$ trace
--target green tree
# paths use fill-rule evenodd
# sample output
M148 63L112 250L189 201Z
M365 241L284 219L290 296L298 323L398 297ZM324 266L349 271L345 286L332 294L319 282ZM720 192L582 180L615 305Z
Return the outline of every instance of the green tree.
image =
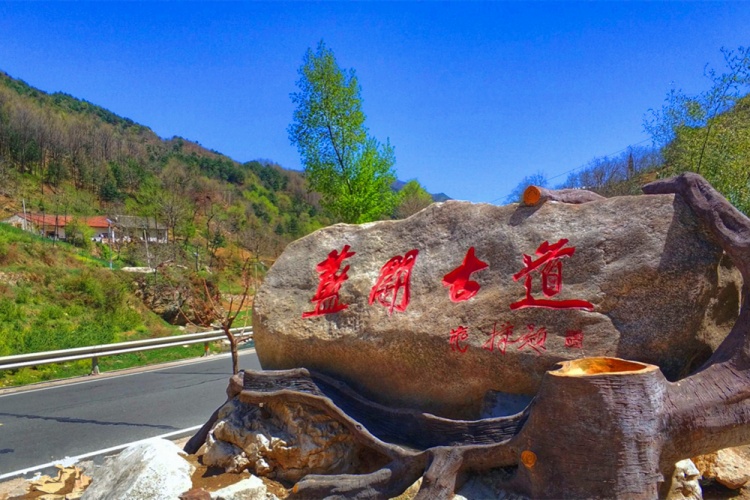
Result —
M395 162L393 149L389 142L382 144L368 134L362 109L361 89L353 68L345 71L339 67L331 50L321 40L315 52L308 48L299 71L298 92L290 94L296 108L292 123L288 130L290 141L297 147L302 159L310 189L321 192L321 204L340 220L351 223L369 222L391 214L395 203L395 196L390 187L396 179L392 167Z
M693 171L701 174L734 205L746 213L750 213L750 190L747 182L750 177L750 119L747 93L750 88L750 48L741 47L733 51L722 49L725 67L723 74L708 68L703 72L711 83L710 89L695 95L689 95L677 90L670 91L661 110L650 110L650 114L644 121L644 127L652 136L654 143L661 146L666 168L663 175L673 175L688 171Z
M395 211L396 218L406 218L420 211L430 205L433 201L432 197L421 185L417 180L411 180L404 185L398 193L398 204Z
M94 230L87 225L84 221L76 217L74 217L65 227L66 240L76 246L82 248L87 249L91 249L91 241L94 235Z

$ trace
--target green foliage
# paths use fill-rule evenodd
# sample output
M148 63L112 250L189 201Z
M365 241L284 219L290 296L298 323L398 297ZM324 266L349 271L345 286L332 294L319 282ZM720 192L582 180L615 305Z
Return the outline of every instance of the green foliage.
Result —
M398 204L395 211L396 218L406 218L416 213L430 205L433 201L432 197L421 185L417 180L411 180L405 184L397 194Z
M746 96L735 105L730 111L712 118L704 128L681 128L676 133L675 139L664 148L664 155L668 168L665 173L674 174L686 171L695 171L702 175L733 204L746 214L750 214L750 186L747 182L750 178L750 96Z
M75 246L85 249L90 249L92 245L92 238L94 235L94 230L87 226L84 222L77 218L73 218L65 227L66 235L66 240Z
M0 195L11 201L3 206L2 218L20 210L22 197L29 211L79 218L65 228L78 247L62 241L56 241L0 224L0 355L17 354L33 350L62 348L168 334L172 331L132 293L129 275L107 269L111 257L116 267L126 259L133 265L158 265L166 261L194 269L208 267L222 273L221 287L232 280L230 271L237 260L252 255L255 288L267 269L269 260L278 255L287 242L328 224L330 220L321 214L318 193L311 192L303 174L284 169L270 161L260 160L242 164L181 137L164 141L147 128L99 107L65 94L48 94L0 72ZM150 225L156 221L168 228L170 244L135 241L131 243L91 244L91 230L79 219L91 215L146 215ZM91 365L87 361L0 374L0 381L37 381L62 373L85 374ZM162 350L146 355L132 355L121 365L119 356L113 368L161 358ZM177 348L172 355L180 358L182 350Z
M245 164L245 167L249 169L256 174L265 188L271 191L282 191L286 189L289 182L289 178L287 174L285 174L279 166L258 161L252 161Z
M328 223L320 208L320 195L311 191L302 173L286 170L270 161L261 160L240 164L221 154L179 137L163 141L147 128L90 103L64 94L48 94L0 72L0 195L11 196L12 204L0 218L19 211L22 197L28 206L36 208L43 199L46 214L86 216L95 215L133 215L146 217L167 227L171 246L146 248L136 242L128 245L114 245L115 261L122 259L134 265L156 265L166 260L193 266L197 250L201 261L224 265L217 248L241 245L269 256L276 256L286 243ZM15 246L0 246L0 264L8 252L20 251ZM88 248L85 238L77 237L76 243ZM207 220L211 215L227 211L227 215ZM100 246L99 251L107 261L109 252ZM249 231L253 232L253 242L242 235ZM257 192L251 201L243 194Z
M359 223L376 220L390 214L395 204L395 197L391 189L395 176L392 169L395 160L393 149L387 141L383 146L368 134L362 109L361 90L353 68L345 72L339 67L331 50L321 41L315 53L309 48L299 70L298 91L290 95L296 107L293 120L288 130L290 139L300 153L310 187L321 193L323 206L339 219L346 222Z
M0 267L0 356L45 350L62 349L88 345L109 343L136 330L151 321L151 314L132 306L140 302L130 291L130 276L102 267L106 264L94 258L77 248L59 243L53 247L54 242L0 223L0 243L17 250Z
M672 175L691 170L702 175L731 202L746 214L750 213L750 136L750 98L746 95L750 87L750 48L741 47L734 51L722 49L726 69L722 74L713 69L707 69L704 74L712 84L707 90L696 95L687 95L680 91L671 90L661 110L650 110L650 115L644 122L645 129L652 135L654 142L662 146L665 165L662 175Z

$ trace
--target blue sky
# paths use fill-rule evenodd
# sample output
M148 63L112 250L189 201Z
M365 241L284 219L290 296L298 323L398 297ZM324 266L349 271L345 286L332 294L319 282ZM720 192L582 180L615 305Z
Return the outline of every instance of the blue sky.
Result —
M0 2L0 69L46 92L62 91L97 104L152 128L160 137L182 136L241 161L269 158L287 168L301 169L300 159L286 132L294 111L290 100L304 52L323 38L342 67L357 70L370 132L382 142L389 138L396 151L396 173L401 180L418 179L429 191L476 202L501 202L523 177L541 171L555 184L563 181L566 173L596 157L615 153L632 144L650 144L641 122L648 109L660 107L671 85L691 93L706 89L709 83L702 75L706 63L721 68L721 49L750 45L750 2L540 2L93 2Z

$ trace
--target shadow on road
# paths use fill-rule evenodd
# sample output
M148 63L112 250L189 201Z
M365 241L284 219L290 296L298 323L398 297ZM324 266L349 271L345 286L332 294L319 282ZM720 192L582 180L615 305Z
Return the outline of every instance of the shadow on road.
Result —
M224 372L205 372L189 371L175 370L171 370L169 373L165 372L161 372L153 371L150 375L164 375L168 376L183 375L214 375L218 377L211 380L217 380L220 378L227 378L231 377L231 370Z
M89 424L109 426L144 427L169 430L180 430L176 427L165 425L144 424L128 422L115 422L99 421L95 420L65 417L54 417L23 414L17 414L0 412L0 416L6 416L34 420L43 420L54 421L62 423ZM0 449L0 453L4 451Z

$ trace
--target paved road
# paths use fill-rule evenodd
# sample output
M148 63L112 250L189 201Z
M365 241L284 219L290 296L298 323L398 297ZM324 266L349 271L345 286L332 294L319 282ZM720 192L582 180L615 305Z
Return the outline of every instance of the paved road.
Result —
M65 458L77 456L139 440L202 425L216 408L226 400L225 392L231 371L231 360L225 356L217 356L177 366L106 378L90 378L80 382L4 395L0 395L0 476ZM249 349L241 351L240 364L241 369L261 369L255 351Z

